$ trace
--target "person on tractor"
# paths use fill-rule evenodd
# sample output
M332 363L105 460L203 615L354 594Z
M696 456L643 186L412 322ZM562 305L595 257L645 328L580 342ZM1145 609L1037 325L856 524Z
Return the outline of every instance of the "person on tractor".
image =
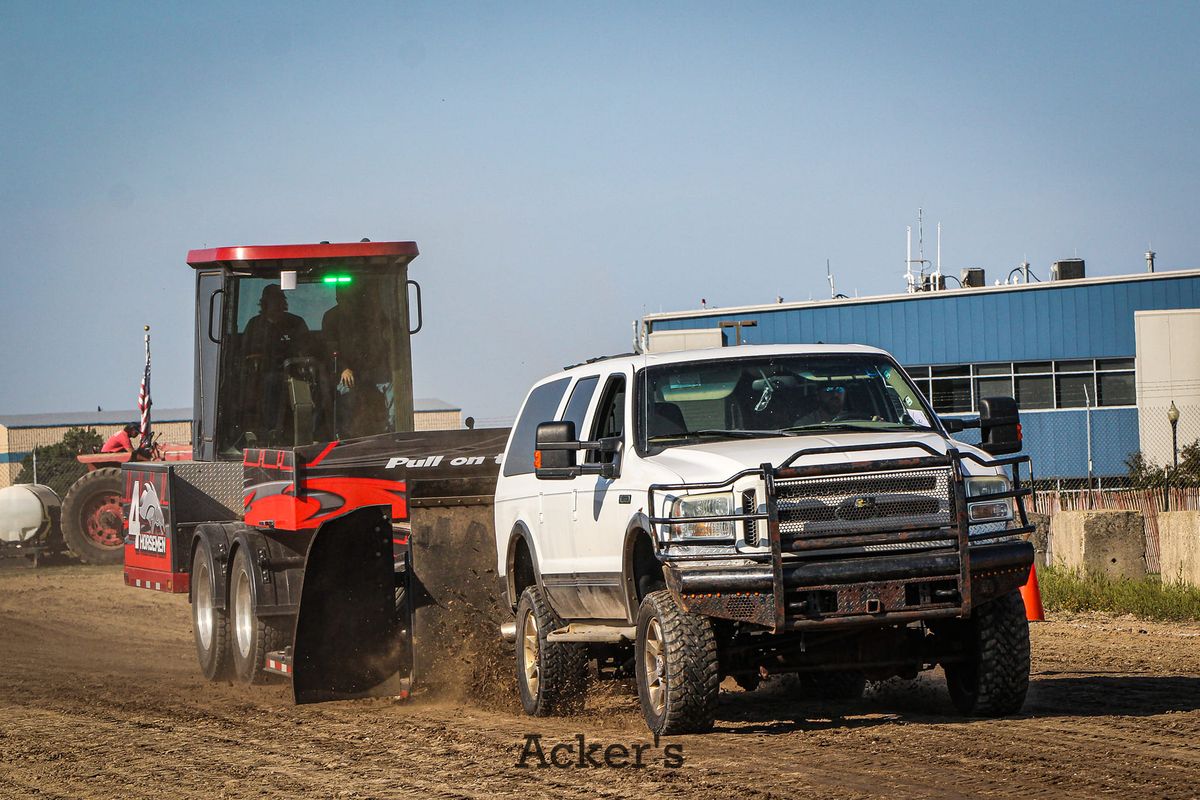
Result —
M288 301L279 284L268 284L263 288L260 298L260 313L249 320L245 330L247 364L250 374L258 378L259 423L263 432L278 435L286 416L287 360L308 356L309 330L302 317L288 312Z
M122 429L107 439L101 448L101 453L116 453L125 452L134 453L136 449L131 439L140 433L140 425L136 423L128 423Z
M388 327L378 301L365 286L358 284L339 284L336 290L336 304L326 312L322 320L322 328L333 363L335 378L334 396L338 433L351 438L390 430L394 404L393 389L388 361L389 346Z

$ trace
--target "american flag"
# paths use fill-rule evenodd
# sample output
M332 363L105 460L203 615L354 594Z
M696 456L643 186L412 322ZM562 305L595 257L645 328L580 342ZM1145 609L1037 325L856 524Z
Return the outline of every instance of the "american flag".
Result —
M150 384L151 378L151 364L149 327L146 325L145 344L145 365L144 372L140 387L138 401L138 407L140 414L140 435L143 443L150 441L152 429L151 418L151 408L152 404Z

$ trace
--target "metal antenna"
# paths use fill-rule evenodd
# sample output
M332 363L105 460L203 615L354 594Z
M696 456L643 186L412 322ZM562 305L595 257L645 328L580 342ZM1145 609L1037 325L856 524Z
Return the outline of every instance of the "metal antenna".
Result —
M827 257L826 263L827 269L827 279L830 286L831 295L831 299L836 299L836 292L834 279L831 272L830 261Z

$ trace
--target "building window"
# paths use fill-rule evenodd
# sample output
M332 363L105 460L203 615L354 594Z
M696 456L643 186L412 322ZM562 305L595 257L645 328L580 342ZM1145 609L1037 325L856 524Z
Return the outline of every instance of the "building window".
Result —
M970 365L919 366L906 368L913 380L930 399L935 411L942 413L967 413L978 408L980 398L996 396L1013 396L1022 410L1075 409L1102 406L1130 406L1136 404L1134 358L1082 359L1028 362L999 362Z
M1016 378L1016 391L1015 398L1020 409L1032 410L1039 409L1053 409L1055 405L1055 397L1052 376L1020 376Z

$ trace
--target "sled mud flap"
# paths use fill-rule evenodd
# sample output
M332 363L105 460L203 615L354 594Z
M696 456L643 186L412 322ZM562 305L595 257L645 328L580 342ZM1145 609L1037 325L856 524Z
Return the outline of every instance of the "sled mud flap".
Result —
M390 512L386 506L361 508L323 524L309 544L293 646L293 690L296 704L394 695L401 694L402 645L396 618L396 590Z

